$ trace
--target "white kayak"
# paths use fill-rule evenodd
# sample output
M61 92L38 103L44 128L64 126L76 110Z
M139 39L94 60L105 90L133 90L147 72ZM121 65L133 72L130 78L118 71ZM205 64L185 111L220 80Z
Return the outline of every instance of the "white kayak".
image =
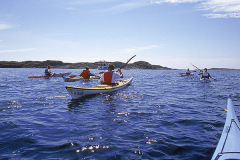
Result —
M200 78L200 81L204 83L207 83L212 81L208 78Z
M73 82L83 80L87 80L100 79L100 76L90 76L90 79L86 79L82 77L72 77L74 78L68 77L63 77L64 81L67 82Z
M235 160L240 159L240 124L235 113L234 107L232 103L232 100L229 98L227 102L227 114L225 123L223 131L215 151L213 155L212 160L223 160L228 159Z
M108 85L102 84L104 85L99 85L87 88L75 87L70 86L66 86L66 88L71 96L73 98L71 99L76 99L80 98L84 96L96 94L110 92L116 91L121 89L125 87L132 82L133 78L132 76L131 78L130 78L126 80L120 80L118 81L118 85Z

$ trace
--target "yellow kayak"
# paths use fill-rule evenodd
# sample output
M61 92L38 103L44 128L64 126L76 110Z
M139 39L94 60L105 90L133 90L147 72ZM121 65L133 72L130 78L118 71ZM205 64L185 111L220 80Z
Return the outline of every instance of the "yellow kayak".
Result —
M80 98L84 96L90 95L103 93L116 91L122 89L131 83L133 79L133 77L130 78L126 80L118 80L118 85L99 85L87 88L75 87L70 86L66 86L66 88L71 96L73 98L71 99L76 99Z

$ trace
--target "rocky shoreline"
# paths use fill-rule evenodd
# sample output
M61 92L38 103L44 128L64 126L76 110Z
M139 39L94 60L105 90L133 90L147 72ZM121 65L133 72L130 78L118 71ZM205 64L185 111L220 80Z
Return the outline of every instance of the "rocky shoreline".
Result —
M52 69L53 68L73 69L81 69L86 67L87 66L91 68L92 69L97 69L97 66L98 68L100 62L87 62L69 63L65 63L61 61L53 60L48 60L46 61L24 61L20 62L16 61L0 61L0 68L46 68L47 65L50 65ZM128 69L148 69L167 70L171 70L171 68L160 66L162 65L153 65L145 61L136 61L138 62L130 63L123 68ZM122 62L110 62L114 64L116 68L118 68L125 64Z

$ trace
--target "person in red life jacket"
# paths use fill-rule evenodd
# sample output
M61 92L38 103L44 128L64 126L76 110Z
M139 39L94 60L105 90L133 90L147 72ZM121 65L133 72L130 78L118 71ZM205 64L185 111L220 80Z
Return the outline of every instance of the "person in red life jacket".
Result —
M114 65L110 63L108 66L108 71L105 71L101 77L100 80L101 84L116 85L117 85L116 80L124 77L123 76L123 75L120 68L118 69L119 73L118 75L117 73L113 71L115 67L114 66Z
M200 72L199 71L198 75L202 75L202 78L207 78L208 79L212 78L210 74L207 72L207 68L205 68L204 71L204 73L201 69Z
M94 74L90 73L89 68L90 67L86 66L86 69L82 71L83 72L79 75L81 76L85 79L89 79L91 75L92 76L96 76Z

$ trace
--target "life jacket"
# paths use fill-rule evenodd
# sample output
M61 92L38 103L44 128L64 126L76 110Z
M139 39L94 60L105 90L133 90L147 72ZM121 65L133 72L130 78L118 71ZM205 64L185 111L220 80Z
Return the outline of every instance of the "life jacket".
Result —
M104 83L109 85L113 84L111 83L113 72L114 71L108 71L104 72Z
M45 69L45 74L48 74L48 69Z
M203 78L209 78L209 73L207 72L203 72L202 77Z
M83 70L82 75L83 78L88 79L91 77L88 75L89 70Z
M50 71L47 67L45 70L45 75L49 75L47 76L51 75L51 69Z

